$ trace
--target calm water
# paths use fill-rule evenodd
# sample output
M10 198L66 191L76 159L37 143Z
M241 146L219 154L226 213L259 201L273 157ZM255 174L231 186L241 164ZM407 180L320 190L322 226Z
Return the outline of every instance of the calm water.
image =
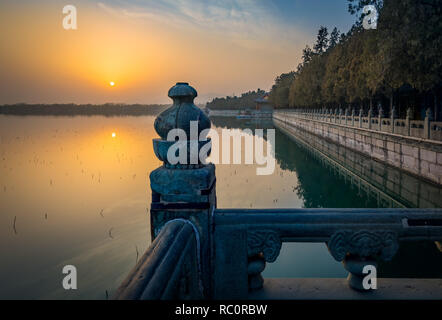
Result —
M153 127L154 117L18 117L0 116L0 283L0 298L63 299L103 299L111 295L150 244L149 206L151 197L148 174L161 164L153 154L152 139L157 137ZM276 170L271 176L257 176L254 165L217 165L217 188L218 208L289 208L312 207L377 207L383 205L372 192L363 192L309 151L277 130L276 135ZM343 266L332 259L324 244L284 244L277 262L268 265L264 273L264 277L346 277ZM401 249L396 260L382 267L385 271L405 276L418 272L423 276L439 276L442 269L441 255L432 243L422 243ZM224 127L247 128L272 128L272 123L257 123L245 120L213 118L216 131ZM74 264L78 271L78 291L64 291L61 286L63 265Z

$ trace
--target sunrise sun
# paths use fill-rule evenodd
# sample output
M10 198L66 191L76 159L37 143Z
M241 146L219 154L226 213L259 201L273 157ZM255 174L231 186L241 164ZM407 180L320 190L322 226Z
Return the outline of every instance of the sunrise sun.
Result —
M115 82L113 81L112 81L108 84L112 87L116 86L115 85Z

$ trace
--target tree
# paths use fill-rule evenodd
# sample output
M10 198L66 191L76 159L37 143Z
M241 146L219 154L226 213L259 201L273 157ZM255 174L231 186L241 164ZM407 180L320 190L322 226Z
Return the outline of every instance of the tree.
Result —
M320 54L326 51L327 50L329 41L328 36L328 30L326 27L322 26L321 26L318 32L317 36L317 40L315 45L314 46L314 52L318 54Z
M321 83L322 83L325 71L325 60L319 55L315 55L312 59L303 69L301 73L297 74L290 87L289 96L289 105L293 107L318 107L322 104L321 89Z
M270 100L273 104L275 108L285 108L289 106L289 92L290 86L293 81L295 77L295 72L291 72L282 74L275 79L275 83L272 88L270 92Z
M255 100L264 96L266 92L260 89L255 90L257 91L251 91L244 93L239 97L236 96L232 97L228 96L224 98L215 98L210 102L206 103L206 108L213 109L219 109L223 110L227 109L254 109L256 104Z
M346 91L349 79L349 72L345 67L348 60L346 55L348 51L345 43L340 43L330 52L326 64L324 78L322 84L322 90L324 99L324 103L331 107L341 105L346 102Z
M308 64L312 59L314 55L315 54L311 48L307 45L303 50L302 55L302 62L299 64L297 68L297 72L300 72L304 66Z
M391 108L395 104L397 111L404 107L420 107L418 114L432 105L436 114L441 112L439 106L442 93L442 22L440 0L349 0L349 11L356 15L360 14L365 5L375 5L379 15L377 29L365 30L362 26L360 16L347 33L341 35L335 27L329 37L326 27L319 28L316 42L313 49L307 46L303 51L302 60L294 74L290 77L283 79L282 75L277 79L272 90L276 102L285 104L287 100L290 107L299 108L321 107L325 105L332 107L343 107L357 103L362 107L368 104L372 106L375 99L380 102L388 100Z
M329 49L332 49L339 43L340 39L340 31L339 31L336 26L332 31L330 35L329 45Z

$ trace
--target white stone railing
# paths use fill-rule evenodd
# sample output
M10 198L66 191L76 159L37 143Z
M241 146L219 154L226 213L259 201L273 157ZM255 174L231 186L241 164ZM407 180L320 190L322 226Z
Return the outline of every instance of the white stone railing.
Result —
M347 111L334 111L326 109L296 110L285 109L283 110L275 110L276 113L282 113L289 118L291 115L307 119L339 124L357 128L360 128L412 137L429 140L442 141L442 122L431 121L431 113L428 109L424 120L411 120L410 111L405 119L399 119L394 117L394 111L391 116L387 118L380 115L374 117L370 110L366 116L360 112L357 116L353 110L351 113Z

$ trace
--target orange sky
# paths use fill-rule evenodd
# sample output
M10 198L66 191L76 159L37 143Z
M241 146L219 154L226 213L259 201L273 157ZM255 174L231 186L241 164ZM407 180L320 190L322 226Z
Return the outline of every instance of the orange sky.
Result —
M100 103L113 102L136 103L168 103L167 91L177 81L187 81L197 89L200 97L197 102L203 102L215 96L237 94L259 88L268 90L278 74L289 71L297 65L303 47L312 41L312 35L300 26L287 32L286 25L278 22L278 17L264 6L241 6L237 11L229 10L224 16L225 8L214 6L209 7L183 6L176 12L154 7L142 8L132 5L114 5L119 2L76 1L78 20L78 30L64 30L62 26L62 4L58 1L26 1L20 2L7 0L0 5L0 103L26 102L31 103ZM116 82L114 87L109 86L110 81Z

